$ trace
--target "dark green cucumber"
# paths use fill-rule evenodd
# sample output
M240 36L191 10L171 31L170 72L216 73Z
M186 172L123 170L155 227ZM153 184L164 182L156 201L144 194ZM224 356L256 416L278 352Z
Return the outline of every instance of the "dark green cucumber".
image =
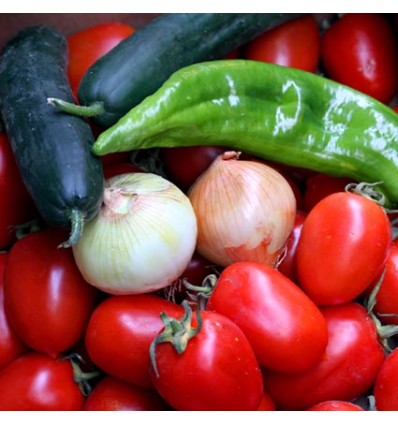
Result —
M167 80L174 71L193 63L221 58L230 52L271 27L298 16L298 14L258 13L251 14L205 13L179 13L162 15L131 35L99 60L90 68L84 77L79 88L79 101L80 105L99 107L99 111L94 110L93 120L105 128L113 124L134 106L141 102L144 98L153 93Z
M53 96L74 103L74 98L66 75L67 47L65 37L51 27L40 25L22 30L7 44L0 57L0 106L2 119L24 182L33 199L40 214L47 224L53 226L71 227L71 236L65 247L77 241L84 220L92 218L99 210L102 200L104 180L101 162L90 152L94 139L90 126L84 119L61 112L49 104L47 99Z

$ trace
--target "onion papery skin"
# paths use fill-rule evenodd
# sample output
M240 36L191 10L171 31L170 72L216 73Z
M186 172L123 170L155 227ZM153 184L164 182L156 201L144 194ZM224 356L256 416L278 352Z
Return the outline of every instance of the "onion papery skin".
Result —
M197 223L195 214L189 199L176 185L157 175L149 173L129 173L116 176L107 180L105 185L104 202L97 216L85 225L81 238L73 248L75 260L83 276L87 282L105 292L115 295L122 295L152 292L168 286L184 272L195 250L197 234Z
M238 160L239 153L233 152L226 152L215 159L208 169L200 176L192 186L188 193L198 221L197 251L204 257L223 267L238 261L254 261L275 266L290 234L293 229L296 213L296 202L294 194L287 180L276 170L262 163L252 161Z

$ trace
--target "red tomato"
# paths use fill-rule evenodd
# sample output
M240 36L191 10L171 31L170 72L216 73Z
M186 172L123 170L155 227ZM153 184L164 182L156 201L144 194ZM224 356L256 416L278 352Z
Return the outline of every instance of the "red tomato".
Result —
M311 411L364 411L364 409L357 405L353 403L346 401L335 400L331 401L327 401L319 403L312 407L306 410Z
M287 240L285 248L285 253L282 259L277 268L283 274L288 278L294 282L298 281L297 280L296 271L296 254L298 242L300 238L302 227L307 214L304 212L298 210L296 213L295 223L292 231Z
M177 185L182 190L186 192L200 175L206 170L215 158L226 150L226 148L213 146L193 146L191 147L185 147L165 148L161 150L161 158L163 162L165 173L168 179Z
M308 214L303 226L297 249L296 263L298 280L301 286L314 302L320 305L329 305L352 301L362 293L379 277L386 263L390 251L392 240L391 226L387 215L381 207L369 199L360 195L346 192L341 192L330 195L319 202Z
M327 196L337 192L343 192L348 184L353 182L353 180L348 178L331 176L320 173L308 178L306 182L306 186L304 192L304 207L307 212L311 210L319 201Z
M32 233L17 241L10 251L5 277L5 303L11 321L21 339L31 348L54 357L71 347L82 337L95 303L98 292L83 279L75 263L71 249L61 249L57 246L65 240L65 233L56 229L49 228L36 233Z
M139 386L152 387L149 371L150 362L149 355L149 349L151 342L156 335L164 326L160 316L161 311L173 317L179 317L183 310L181 306L172 303L160 297L150 294L141 295L112 296L98 305L92 315L86 330L85 343L88 355L95 364L106 373Z
M393 109L393 110L398 113L398 106L395 106L391 108Z
M6 262L8 257L8 253L0 253L0 369L2 368L27 350L27 348L19 338L9 320L4 305L4 274L6 266Z
M395 240L392 245L391 251L388 258L382 282L376 294L376 303L373 309L374 312L383 324L393 324L398 325L398 241ZM365 292L368 294L374 289L374 285Z
M155 354L157 374L152 370L152 377L155 388L159 393L174 409L179 410L209 411L254 410L259 406L263 393L263 386L261 372L255 356L249 342L239 327L229 319L219 314L209 311L200 311L202 326L198 333L188 341L186 348L182 353L178 353L172 344L167 341L163 341L155 347ZM196 314L187 326L196 329L198 325ZM183 339L187 336L183 333Z
M351 13L346 14L331 25L329 29L325 31L321 41L321 58L326 72L329 77L339 82L349 86L373 97L384 103L388 103L394 95L398 87L398 48L393 29L383 16L373 13Z
M74 380L74 373L71 363L67 360L55 359L43 354L32 352L21 356L10 363L6 367L0 371L0 411L73 411L82 410L84 399L83 394Z
M69 53L68 75L71 86L74 93L77 99L78 89L81 79L89 68L100 58L107 53L118 44L133 33L134 29L129 25L117 22L111 22L100 24L83 30L70 35L67 38Z
M139 387L129 383L110 376L105 376L94 388L87 398L82 409L88 411L156 411L169 410L169 406L164 402L156 392L150 389Z
M315 72L317 68L320 56L320 34L314 17L310 15L306 15L287 22L267 31L247 44L244 50L244 55L246 59L261 61L300 69L311 72Z
M15 241L15 226L23 224L35 217L35 211L32 200L25 187L18 169L8 140L5 133L0 133L0 226L0 250L8 247L11 243Z
M264 393L260 403L257 408L256 410L259 411L275 411L276 409L275 404L268 394L266 394Z
M253 262L237 262L225 268L221 274L207 304L207 310L214 311L227 317L237 324L242 330L248 339L254 351L261 366L287 373L297 373L308 369L318 363L324 352L327 342L327 330L325 321L319 309L307 296L301 289L277 270L265 264Z
M327 323L329 339L325 354L321 361L315 367L304 373L291 375L270 371L264 371L264 380L265 390L275 402L277 408L284 410L304 410L324 401L335 400L350 401L362 395L370 389L384 360L384 350L379 342L376 327L364 307L356 303L348 303L343 305L326 307L321 309Z
M373 392L375 399L375 405L377 410L382 411L398 411L398 382L397 378L398 372L398 349L396 348L386 358L378 374L374 385Z

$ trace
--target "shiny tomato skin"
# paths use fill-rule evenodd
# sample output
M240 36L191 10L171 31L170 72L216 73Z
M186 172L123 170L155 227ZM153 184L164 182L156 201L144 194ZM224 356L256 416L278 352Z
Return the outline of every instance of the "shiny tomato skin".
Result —
M319 403L312 407L306 410L310 411L364 411L364 409L357 405L347 401L334 400L330 401L327 401Z
M6 266L6 262L9 254L5 252L0 254L0 369L1 369L13 360L18 357L27 350L26 345L20 339L12 325L5 310L4 301L4 275Z
M15 230L15 226L23 224L32 219L36 216L33 202L23 182L14 157L8 138L4 132L0 132L0 225L0 250L7 248L12 243L16 240Z
M74 33L68 36L67 39L69 53L68 76L73 92L77 99L78 88L82 78L91 65L107 53L114 47L134 32L133 28L126 24L118 22L107 22L90 27Z
M207 310L214 311L227 317L237 324L242 330L248 339L262 367L286 373L296 373L306 371L320 361L325 349L328 340L326 323L319 309L298 286L273 267L258 262L236 262L225 268L219 277L215 288L207 304Z
M182 307L152 294L111 296L97 306L91 317L86 330L85 339L85 345L90 359L103 371L112 376L142 387L152 387L149 371L150 364L149 355L149 348L153 339L164 326L159 314L163 312L170 316L179 317L182 313Z
M113 377L108 375L103 378L94 388L87 398L82 409L88 411L157 411L170 410L168 405L160 397L154 390L140 387Z
M27 235L15 243L9 253L9 257L5 274L5 284L4 289L6 309L12 324L23 342L31 348L54 357L73 346L83 335L90 316L94 308L97 297L98 291L84 280L76 265L71 248L58 248L58 245L67 239L67 233L58 229L48 228L41 231Z
M209 166L216 157L224 152L227 148L215 146L190 146L186 147L163 148L161 151L161 157L164 167L165 174L169 180L176 184L179 188L186 193L196 180Z
M259 405L258 406L256 410L259 411L275 411L276 409L275 404L271 398L268 394L264 393Z
M378 317L381 323L398 325L398 248L398 240L393 240L392 247L387 262L382 279L382 282L376 294L376 303L373 309L373 311ZM369 295L376 285L372 285L366 292L366 295Z
M388 22L382 15L374 13L349 13L344 15L330 26L325 32L321 40L321 59L327 76L341 83L367 94L384 103L388 103L394 95L398 87L398 52L397 42L393 30Z
M328 196L319 202L308 214L304 223L297 249L296 265L299 284L314 302L319 305L330 305L348 302L353 300L366 290L381 273L386 263L391 248L392 240L391 226L387 215L383 209L374 202L363 196L346 192L339 192Z
M316 21L312 15L305 15L282 24L272 29L267 31L247 44L244 49L244 56L246 59L266 62L301 69L310 72L316 72L320 57L320 33Z
M396 348L387 356L382 366L381 367L376 379L373 390L373 394L375 398L375 402L376 410L381 411L398 411L398 383L397 379L398 371L398 349Z
M156 376L151 367L151 374L155 389L168 404L176 410L191 411L207 411L256 410L263 396L263 386L261 372L257 361L249 342L239 327L225 316L209 311L201 311L202 326L200 331L190 339L184 352L179 355L169 342L158 344L155 350L156 365L158 373ZM193 329L197 327L196 314L192 321Z
M299 374L283 374L267 370L263 373L265 390L275 402L277 409L288 410L305 410L323 401L334 400L350 401L362 395L371 388L382 365L385 357L384 350L379 342L376 327L363 306L357 303L348 303L343 305L323 307L321 310L327 322L329 339L325 354L320 362L307 372Z
M74 375L71 363L67 360L59 359L55 359L43 354L35 352L30 352L17 358L0 371L0 411L77 411L82 409L84 401L84 396L74 380Z

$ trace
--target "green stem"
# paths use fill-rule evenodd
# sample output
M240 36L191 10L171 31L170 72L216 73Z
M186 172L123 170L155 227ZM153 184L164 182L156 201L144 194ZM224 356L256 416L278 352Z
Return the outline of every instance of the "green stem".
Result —
M380 192L374 189L377 186L383 184L383 182L375 182L373 183L361 182L359 183L352 183L348 184L345 188L346 191L358 194L363 196L373 201L379 205L383 207L385 203L385 196Z
M159 377L156 361L156 349L159 344L164 343L170 343L178 354L181 355L187 348L189 340L198 334L202 327L202 319L199 312L199 309L196 309L197 327L195 328L192 327L192 310L188 302L185 299L182 303L184 310L184 316L179 320L168 316L164 313L161 313L160 317L165 326L162 332L157 335L152 342L149 349L150 361L156 377Z
M70 214L71 226L71 230L70 235L68 240L62 243L57 247L61 248L69 248L77 243L81 236L83 231L84 225L84 213L77 209L73 209Z
M65 101L61 99L49 97L47 99L47 103L55 107L59 110L66 113L82 117L90 117L97 116L105 112L104 102L95 102L88 106L84 106Z

